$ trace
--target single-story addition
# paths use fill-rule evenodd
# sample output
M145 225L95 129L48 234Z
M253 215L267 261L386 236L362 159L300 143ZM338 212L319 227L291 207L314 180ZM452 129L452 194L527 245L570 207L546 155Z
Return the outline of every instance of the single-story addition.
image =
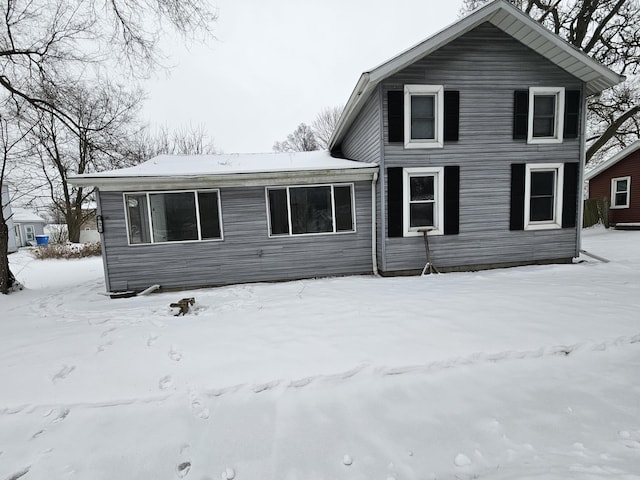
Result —
M619 228L630 227L640 227L640 141L636 141L613 156L586 173L585 178L588 182L590 199L605 199L609 205L609 222Z
M230 155L160 156L134 167L78 177L73 182L97 186L97 200L107 288L111 292L143 289L155 284L168 289L346 274L370 273L376 260L372 258L372 181L378 170L375 165L334 158L327 152L312 152Z
M361 76L330 140L329 152L286 154L158 157L136 167L75 177L72 183L96 187L108 290L139 290L155 284L171 288L374 272L391 275L421 272L425 264L425 229L428 233L432 264L442 271L570 261L579 254L581 206L579 187L583 179L586 98L623 81L622 77L583 54L506 1L494 0L438 33Z

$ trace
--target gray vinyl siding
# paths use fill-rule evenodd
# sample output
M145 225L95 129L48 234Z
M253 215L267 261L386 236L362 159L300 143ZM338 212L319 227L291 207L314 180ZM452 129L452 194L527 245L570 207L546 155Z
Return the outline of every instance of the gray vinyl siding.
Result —
M525 140L512 140L514 90L527 90L530 86L562 87L569 89L583 89L580 81L493 26L484 24L386 80L382 87L384 130L387 131L387 90L402 90L405 84L443 85L446 90L459 90L460 97L459 142L446 142L441 149L404 149L402 144L389 144L385 133L383 171L390 167L439 167L453 165L460 166L460 231L458 235L430 236L432 259L436 266L456 267L569 259L575 255L577 234L575 228L540 231L509 231L511 163L559 163L580 161L580 139L565 139L562 144L528 145ZM423 237L388 238L385 231L383 271L412 270L422 268L425 262Z
M377 89L368 100L362 110L356 118L344 139L342 145L342 153L345 158L370 163L379 163L381 157L382 141L382 132L381 103L379 95L379 89Z
M356 233L348 233L268 238L265 187L220 188L224 240L129 246L128 242L122 192L100 192L100 206L104 221L103 247L107 265L106 272L110 291L140 290L157 283L164 289L186 288L248 282L282 280L337 275L367 273L372 272L371 255L371 183L367 181L354 183L356 211Z

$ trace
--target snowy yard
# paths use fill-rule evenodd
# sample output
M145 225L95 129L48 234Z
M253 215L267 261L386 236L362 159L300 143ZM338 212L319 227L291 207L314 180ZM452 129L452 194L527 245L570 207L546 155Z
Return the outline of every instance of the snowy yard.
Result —
M0 480L31 479L306 479L640 479L640 233L594 229L584 233L584 249L612 260L607 265L585 257L585 263L401 278L348 277L269 284L255 284L112 300L99 294L104 291L101 259L36 261L23 251L10 256L12 270L28 289L0 299ZM167 305L190 295L197 299L194 314L175 318Z

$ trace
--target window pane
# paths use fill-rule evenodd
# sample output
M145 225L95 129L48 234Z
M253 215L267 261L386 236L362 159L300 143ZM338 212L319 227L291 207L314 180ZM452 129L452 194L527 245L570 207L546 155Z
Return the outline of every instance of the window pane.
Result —
M409 181L410 185L410 201L421 201L434 200L434 176L430 175L431 176L423 176L419 177L415 176L410 177Z
M353 231L353 217L352 208L351 187L349 186L334 187L335 215L336 213L336 231Z
M327 186L325 187L306 187L290 188L289 192L291 205L292 234L333 232L333 226L331 202L331 187Z
M534 95L534 116L554 116L555 112L555 105L556 95Z
M555 119L556 97L555 95L534 95L534 102L533 125L533 137L555 137Z
M434 95L411 95L411 104L412 118L434 118Z
M432 95L428 96L420 95L411 96L411 139L435 139L435 97Z
M530 221L550 221L554 220L556 181L556 170L549 170L547 171L535 171L531 172L530 203Z
M198 197L201 233L201 239L210 239L221 238L221 234L218 204L218 192L198 192Z
M289 234L288 214L286 189L273 189L268 190L269 206L270 226L272 235Z
M615 196L615 206L622 206L627 204L627 194L625 193L617 193Z
M626 179L624 180L616 180L616 192L627 192L627 181Z
M530 203L530 221L550 221L554 219L554 201L553 197L539 197L535 198L531 198Z
M186 192L182 193L149 194L154 240L156 242L198 240L198 233L196 220L195 203L195 197L193 192Z
M555 189L555 171L549 171L531 172L531 196L549 195L553 196Z
M147 198L145 194L126 194L125 199L127 214L129 237L129 244L151 243L148 217Z
M434 203L415 203L410 205L410 227L414 228L417 227L434 226Z

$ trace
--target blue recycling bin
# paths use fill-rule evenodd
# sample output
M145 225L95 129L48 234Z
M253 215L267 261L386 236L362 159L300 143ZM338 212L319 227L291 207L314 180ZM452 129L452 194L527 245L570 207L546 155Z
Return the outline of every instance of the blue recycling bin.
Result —
M36 235L35 237L37 245L40 246L48 246L49 236L45 235Z

